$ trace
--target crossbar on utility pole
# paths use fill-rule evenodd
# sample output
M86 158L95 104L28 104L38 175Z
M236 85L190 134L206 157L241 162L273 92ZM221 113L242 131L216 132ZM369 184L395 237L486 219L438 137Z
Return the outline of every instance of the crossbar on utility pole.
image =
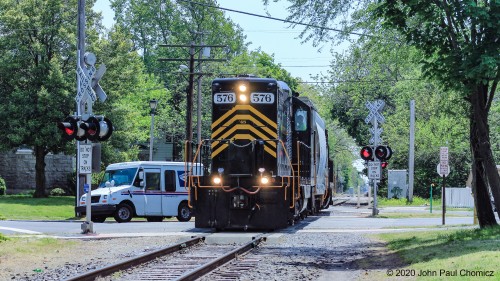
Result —
M158 61L165 62L185 62L189 61L189 76L187 93L186 112L186 129L185 133L188 144L186 148L186 157L185 161L192 161L192 152L193 130L192 119L194 84L194 75L203 75L206 73L194 73L194 62L221 62L228 61L225 59L206 59L200 58L196 59L194 58L195 48L216 47L227 47L227 45L195 45L193 41L190 45L174 44L160 44L159 47L189 48L189 59L165 58L159 58ZM197 113L198 121L198 126L197 130L198 134L198 141L201 141L201 93L199 93L198 102L198 115Z

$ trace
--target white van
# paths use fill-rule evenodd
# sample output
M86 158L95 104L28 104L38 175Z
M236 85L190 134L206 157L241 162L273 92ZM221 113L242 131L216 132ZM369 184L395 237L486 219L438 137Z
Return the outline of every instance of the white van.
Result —
M182 162L138 161L111 164L106 169L103 179L98 188L91 191L91 221L96 222L104 222L107 217L113 216L117 222L128 222L134 217L144 217L151 222L157 222L162 221L164 217L176 216L179 221L189 221L192 216L192 211L188 205L188 192L185 186L185 174L186 164ZM80 198L76 212L85 215L86 209L87 193ZM201 175L202 171L193 171L193 175Z

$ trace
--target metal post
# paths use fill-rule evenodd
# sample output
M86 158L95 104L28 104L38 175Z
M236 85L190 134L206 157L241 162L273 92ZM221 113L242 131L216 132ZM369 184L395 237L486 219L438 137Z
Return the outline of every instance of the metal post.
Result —
M85 0L78 0L78 62L79 66L83 68L85 67L84 59L85 51L85 19L86 21L85 12ZM91 219L91 187L92 177L90 173L85 176L85 180L84 187L86 183L88 185L88 189L86 197L86 221L81 225L82 233L93 233L93 225ZM85 106L77 102L76 106L78 116L82 116L85 110ZM77 190L79 191L80 185L79 179L80 179L79 167L77 167L77 183L78 187ZM92 114L92 104L87 102L87 114ZM80 153L80 143L81 142L77 141L77 153ZM78 92L80 89L80 82L77 77L77 85ZM90 143L87 139L85 143ZM76 196L80 196L78 191Z
M153 161L153 147L154 133L153 135L154 129L154 116L155 114L154 109L151 109L151 118L150 135L150 146L149 161Z
M433 193L433 184L431 184L430 187L430 213L432 213L432 209Z
M377 180L374 179L372 182L373 182L373 200L372 215L374 216L378 215L377 202ZM378 128L378 123L376 119L377 118L373 118L372 122L375 133L376 132ZM379 140L377 136L374 136L374 147L376 148L378 145L379 144ZM374 162L378 163L380 169L380 162L377 158Z
M409 202L412 202L414 185L414 155L415 127L415 101L411 99L410 104L410 128L409 151L409 173L408 184L409 188L408 193L408 198Z
M446 201L445 194L445 182L446 176L443 175L442 195L442 225L445 225L445 220L446 206L445 199Z

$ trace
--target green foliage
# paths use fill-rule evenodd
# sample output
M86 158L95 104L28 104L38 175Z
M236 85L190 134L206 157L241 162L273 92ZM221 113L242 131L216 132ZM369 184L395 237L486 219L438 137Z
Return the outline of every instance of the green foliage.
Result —
M0 179L0 195L4 195L6 194L6 190L7 188L5 182L5 181L1 176Z
M0 232L0 243L4 242L5 241L9 240L9 238L8 238L2 234Z
M64 196L66 195L66 191L64 189L60 188L54 188L50 190L49 195L52 196Z
M76 0L66 1L55 0L41 1L22 1L0 0L0 125L5 133L0 135L0 151L14 149L22 145L33 147L36 158L36 176L37 196L45 196L44 163L44 156L50 152L56 153L64 151L70 151L66 143L62 142L55 123L74 110L74 93L75 77L74 73L76 57L76 11L78 6ZM95 1L87 1L89 19L93 18L91 8ZM93 25L90 19L87 27L90 31Z

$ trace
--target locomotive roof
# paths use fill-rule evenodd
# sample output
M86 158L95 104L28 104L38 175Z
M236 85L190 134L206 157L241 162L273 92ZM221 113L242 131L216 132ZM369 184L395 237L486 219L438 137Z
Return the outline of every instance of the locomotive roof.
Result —
M298 99L305 104L311 108L317 111L317 109L311 100L307 97L300 97L299 95Z
M212 81L212 85L214 83L230 83L240 81L247 81L251 83L277 83L278 86L283 89L289 92L291 92L291 90L289 86L284 82L283 81L279 81L273 78L260 78L252 76L242 76L240 77L221 78L217 78Z

